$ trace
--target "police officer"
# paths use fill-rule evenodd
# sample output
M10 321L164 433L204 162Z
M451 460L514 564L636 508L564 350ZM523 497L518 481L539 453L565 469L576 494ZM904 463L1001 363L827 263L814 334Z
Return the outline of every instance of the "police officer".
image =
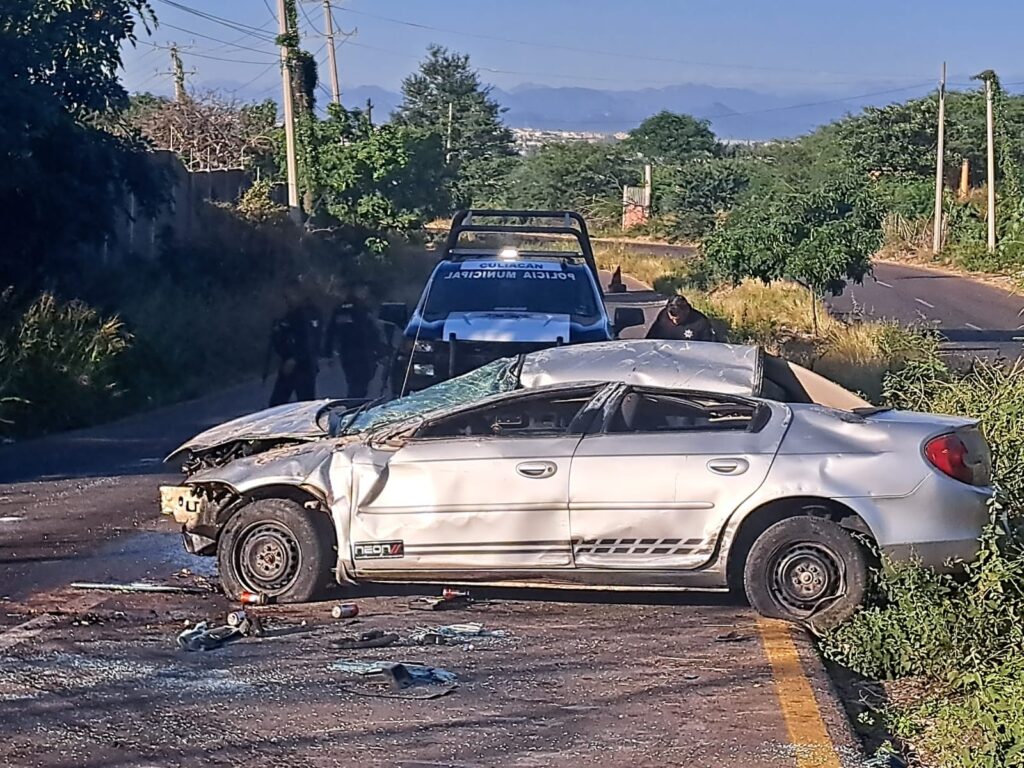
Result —
M654 339L692 341L718 341L717 335L708 318L701 312L693 308L683 296L677 295L668 300L667 304L659 313L645 338Z
M266 381L272 357L276 355L278 359L278 372L270 399L270 407L289 402L294 392L298 401L315 399L315 386L318 369L317 359L321 336L321 324L319 314L309 301L305 299L297 286L293 285L285 288L286 313L274 322L262 377Z
M338 305L333 312L327 329L324 354L331 361L336 353L340 358L347 385L347 398L362 399L367 397L369 385L375 375L382 344L377 324L369 308L369 292L366 285L357 285L347 300Z

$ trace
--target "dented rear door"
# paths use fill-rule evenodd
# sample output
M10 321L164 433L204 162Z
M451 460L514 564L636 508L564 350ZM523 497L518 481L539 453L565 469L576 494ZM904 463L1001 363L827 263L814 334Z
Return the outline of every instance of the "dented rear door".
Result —
M671 420L661 424L623 424L618 414L612 414L604 432L585 436L575 454L570 479L570 523L577 568L641 569L694 569L709 561L726 520L764 482L789 422L789 409L780 404L764 402L758 407L758 423L706 423L680 417L677 429Z

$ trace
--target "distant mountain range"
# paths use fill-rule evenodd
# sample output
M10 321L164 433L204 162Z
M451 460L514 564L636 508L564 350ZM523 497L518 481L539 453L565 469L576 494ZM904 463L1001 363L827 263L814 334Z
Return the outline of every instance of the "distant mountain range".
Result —
M885 92L884 86L866 85L856 90L829 94L815 93L777 95L753 90L688 84L626 91L532 85L525 85L509 90L494 89L493 95L507 110L504 116L508 125L518 128L611 133L630 130L647 117L662 110L687 113L710 120L716 133L723 139L760 140L797 136L866 106L879 105L924 95L928 88ZM376 86L358 86L343 92L343 101L349 106L362 106L368 98L374 103L374 121L384 121L401 101L401 95ZM871 96L856 95L872 89L877 92Z

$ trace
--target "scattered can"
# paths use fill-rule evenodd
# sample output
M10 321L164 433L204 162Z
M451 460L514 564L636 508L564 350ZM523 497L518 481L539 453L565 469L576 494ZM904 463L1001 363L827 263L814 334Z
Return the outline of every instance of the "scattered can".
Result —
M454 600L468 600L470 596L468 591L464 591L448 588L442 590L442 598L447 601Z
M351 618L357 616L359 612L358 605L351 603L338 604L332 608L331 614L333 618L338 619Z
M264 593L256 593L245 591L243 591L240 596L240 601L242 605L261 606L269 605L270 600L269 596Z
M228 613L226 619L228 625L237 628L249 619L249 617L245 610L237 610Z

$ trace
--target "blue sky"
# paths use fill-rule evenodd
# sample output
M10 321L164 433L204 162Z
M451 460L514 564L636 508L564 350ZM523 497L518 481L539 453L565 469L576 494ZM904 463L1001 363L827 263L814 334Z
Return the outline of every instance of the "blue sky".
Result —
M336 27L359 32L339 48L342 86L378 85L395 91L432 41L469 54L485 80L505 89L525 83L610 89L627 89L689 83L752 88L777 94L848 94L915 86L936 80L943 58L949 62L951 82L965 86L970 74L992 67L1008 82L1024 80L1019 41L1024 22L1024 2L979 0L969 5L943 0L865 0L841 5L827 0L734 0L728 4L705 0L334 0ZM274 95L279 84L274 45L276 0L173 0L178 3L240 24L236 30L173 7L164 0L151 0L162 25L135 50L125 51L125 81L129 88L169 93L167 44L180 43L193 88L237 89L246 99ZM304 46L325 62L321 0L300 0ZM238 44L232 48L207 37ZM985 19L997 20L985 31Z

